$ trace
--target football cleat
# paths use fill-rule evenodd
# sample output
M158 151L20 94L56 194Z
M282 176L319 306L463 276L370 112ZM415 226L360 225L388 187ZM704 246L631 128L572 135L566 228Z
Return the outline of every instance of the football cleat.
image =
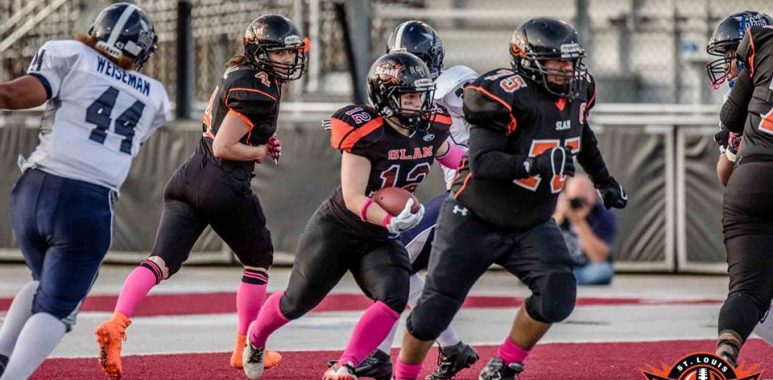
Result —
M348 363L340 366L335 365L329 368L323 375L322 380L358 380L358 376L355 374L355 370L351 364L352 363Z
M479 356L475 350L470 346L460 341L456 345L444 348L441 346L438 358L438 366L432 374L426 377L426 380L432 380L451 379L460 371L471 366L479 360Z
M506 365L502 359L494 356L481 371L478 378L480 380L518 380L518 374L523 371L523 365L520 363L511 363Z
M0 354L0 377L1 377L6 367L9 360L9 359L7 356L3 355Z
M255 347L247 338L246 342L246 346L243 352L242 361L244 374L250 379L255 380L261 378L265 368L264 361L264 347Z
M99 363L103 373L111 380L117 380L121 378L122 374L121 355L122 343L126 338L125 330L131 323L127 316L120 312L115 312L110 320L106 321L99 325L95 332L97 343L99 347Z
M236 343L230 360L230 366L236 369L242 369L243 365L242 357L243 353L246 343L246 335L237 335Z

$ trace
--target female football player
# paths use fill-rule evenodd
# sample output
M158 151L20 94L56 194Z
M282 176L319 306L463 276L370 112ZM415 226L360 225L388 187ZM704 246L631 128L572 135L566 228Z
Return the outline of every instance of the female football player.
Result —
M369 196L384 187L400 187L412 192L427 175L433 161L437 158L442 165L456 168L462 151L446 142L449 132L450 118L432 105L434 86L426 64L410 53L398 52L384 55L373 63L368 76L370 106L346 106L335 113L331 119L331 145L342 152L341 183L331 198L323 203L309 221L300 239L294 266L287 289L268 298L256 321L250 328L248 347L244 353L244 371L250 379L259 379L264 371L263 355L268 337L276 330L291 320L299 318L317 305L347 271L351 271L358 284L374 302L360 319L340 360L325 373L323 379L355 379L354 369L386 337L406 305L409 285L410 264L407 252L397 235L418 223L424 212L422 205L417 213L412 213L413 200L407 201L402 212L395 216L388 213Z
M164 207L151 256L131 272L124 283L112 318L99 326L96 331L102 369L110 378L119 378L122 372L120 355L122 341L135 309L152 288L178 271L206 226L210 225L240 259L244 268L236 299L238 319L237 341L230 363L232 367L240 368L247 324L255 318L264 299L269 269L273 259L273 246L260 203L250 184L254 167L272 157L276 162L280 154L280 145L275 133L282 83L300 78L304 70L308 43L290 20L280 15L264 15L253 21L244 32L244 54L233 57L227 64L227 69L214 91L203 118L203 134L199 147L175 172L166 187ZM268 364L277 363L279 359L275 358Z
M22 288L14 299L0 331L0 374L3 379L27 379L59 342L65 333L71 329L81 304L95 279L100 265L111 243L115 196L128 175L132 160L138 153L142 143L171 118L169 98L161 83L138 72L156 49L156 36L152 22L146 13L134 5L119 2L102 10L86 34L80 34L73 40L49 41L42 46L33 59L25 76L0 85L0 108L9 109L31 108L45 103L48 111L54 111L53 126L42 131L39 145L22 166L23 173L11 193L11 225L33 279Z

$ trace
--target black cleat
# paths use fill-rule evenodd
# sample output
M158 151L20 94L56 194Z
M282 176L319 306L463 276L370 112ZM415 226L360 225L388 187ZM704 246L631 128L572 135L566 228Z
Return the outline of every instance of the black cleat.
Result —
M386 353L378 349L376 349L364 360L359 364L354 373L357 377L373 378L377 380L389 380L392 378L393 368L389 354ZM331 367L337 364L337 360L328 360L328 366Z
M9 360L9 357L0 354L0 377L2 377L2 373L3 374Z
M431 380L452 379L457 373L466 368L470 367L479 360L479 355L472 347L460 341L456 345L444 348L440 347L438 358L438 365L435 371L430 375L426 377L426 380Z
M480 380L518 380L518 374L523 371L523 365L520 363L511 363L506 365L502 359L494 356L481 371L478 378Z

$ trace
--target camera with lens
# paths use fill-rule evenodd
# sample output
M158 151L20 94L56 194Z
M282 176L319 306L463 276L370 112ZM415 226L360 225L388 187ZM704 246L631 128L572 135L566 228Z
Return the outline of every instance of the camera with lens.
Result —
M579 198L573 198L569 200L569 202L570 208L573 210L577 210L581 209L586 206L585 205L585 201L583 199Z

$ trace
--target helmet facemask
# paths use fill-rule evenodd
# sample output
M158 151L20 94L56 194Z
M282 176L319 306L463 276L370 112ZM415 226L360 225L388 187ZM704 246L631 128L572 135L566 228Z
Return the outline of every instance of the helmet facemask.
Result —
M537 82L541 82L546 90L553 95L573 99L579 96L579 92L581 80L587 75L587 69L583 61L585 57L585 51L578 43L561 45L561 53L537 53L527 48L526 51L511 43L511 64L514 70L521 72ZM548 68L550 60L564 61L571 60L572 71ZM561 78L560 83L548 80L549 76Z
M400 121L401 127L413 131L424 131L428 130L435 117L437 111L433 102L435 86L431 79L420 79L415 81L414 86L388 86L382 83L375 100L379 103L374 105L380 110L381 115L388 118L395 117ZM409 93L418 93L422 96L420 108L416 109L407 109L403 107L401 99L403 95Z
M308 59L307 56L309 45L307 38L302 41L287 41L288 43L283 45L269 46L262 45L256 46L252 49L247 49L246 53L248 57L256 66L282 81L290 81L299 79L305 71ZM270 52L278 51L291 50L296 53L293 63L288 64L276 62L270 59Z

